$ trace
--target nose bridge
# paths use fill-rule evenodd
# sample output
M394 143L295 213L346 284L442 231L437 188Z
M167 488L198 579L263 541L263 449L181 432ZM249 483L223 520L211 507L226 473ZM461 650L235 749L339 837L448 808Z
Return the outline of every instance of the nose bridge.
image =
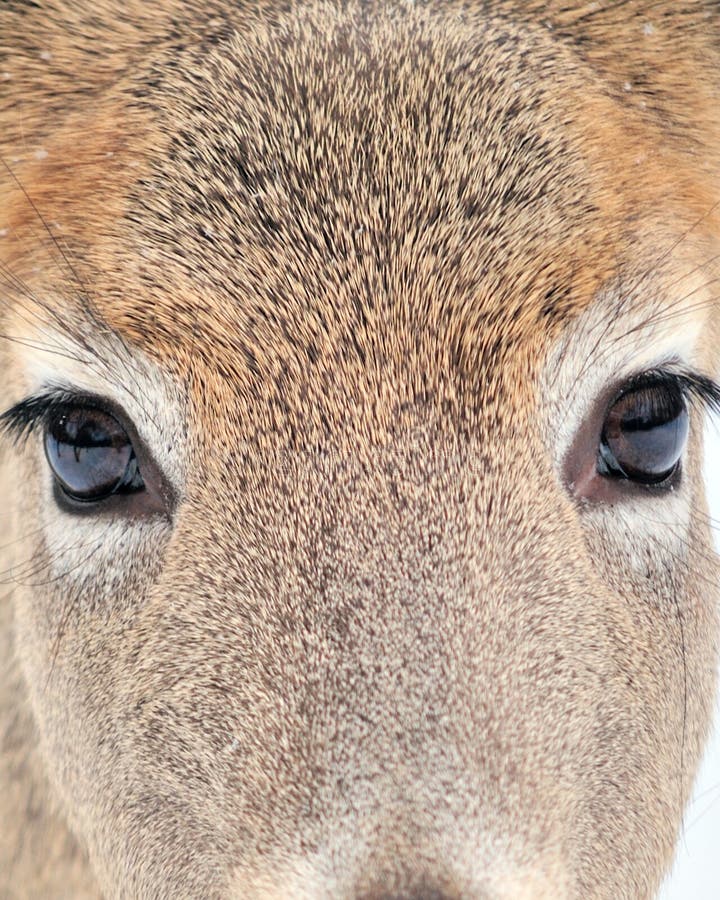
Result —
M542 725L536 708L547 687L552 705L563 675L547 666L547 659L558 659L571 615L579 622L584 612L569 613L568 597L580 590L579 557L564 501L549 486L521 484L518 471L500 471L482 457L461 446L425 446L380 455L353 480L338 480L333 526L319 545L317 563L325 574L320 604L341 626L336 633L332 656L322 663L331 701L322 714L350 736L336 756L334 743L327 746L328 765L351 773L374 772L372 784L362 781L362 805L393 808L403 822L411 808L418 834L462 814L462 797L445 797L439 806L431 797L441 795L442 781L464 779L478 796L490 780L503 781L512 766L522 767L533 740L532 729Z
M531 460L504 458L498 453L494 459L485 447L454 441L428 441L424 436L408 444L374 451L368 460L351 463L352 472L333 472L328 480L334 485L326 498L327 521L322 524L322 537L316 543L319 564L328 574L326 586L368 604L367 613L389 612L418 626L456 610L477 617L501 595L510 604L535 593L546 596L555 589L559 593L579 579L586 554L568 501L554 478L541 474Z
M308 485L301 502L310 502L316 489L321 499L314 508L313 558L308 568L323 573L318 605L348 613L346 623L362 646L372 641L377 662L397 656L396 664L409 670L414 663L431 670L433 660L450 666L475 635L483 637L485 650L499 650L503 639L513 644L513 628L500 628L514 609L519 629L534 609L543 607L587 584L586 552L568 501L555 479L540 471L539 462L512 450L489 452L486 443L440 439L420 431L403 442L327 463ZM310 595L315 587L311 582L301 589Z
M242 750L258 764L230 776L236 795L247 798L252 772L276 771L283 790L263 817L288 816L318 848L318 869L354 897L370 864L373 872L404 873L397 895L427 873L428 885L452 891L458 872L469 887L461 896L483 896L472 872L492 866L496 832L505 858L513 860L508 833L542 850L561 827L567 793L562 766L569 739L559 751L546 721L569 723L574 714L563 699L565 675L555 664L559 637L572 631L569 597L575 562L562 563L572 532L561 498L534 476L522 483L523 465L490 460L483 450L457 441L441 444L423 437L387 448L293 458L285 469L274 472L267 509L251 511L255 550L229 529L227 546L209 545L208 558L215 561L217 597L223 596L222 634L239 661L223 683L223 709ZM207 608L192 619L194 628L207 629ZM367 880L368 890L379 890L384 882ZM438 872L447 873L448 889L437 881ZM239 514L229 505L227 519Z

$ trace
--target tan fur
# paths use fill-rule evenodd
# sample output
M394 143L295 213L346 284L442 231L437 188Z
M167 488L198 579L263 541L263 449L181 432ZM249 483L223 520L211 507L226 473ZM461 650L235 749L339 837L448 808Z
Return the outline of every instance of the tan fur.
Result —
M45 372L123 404L173 486L168 516L138 522L71 520L54 509L40 444L2 445L4 516L0 558L7 584L0 608L0 895L38 897L651 897L667 868L708 727L714 681L718 582L700 478L700 419L697 414L679 491L655 500L617 493L610 502L583 505L567 472L594 449L593 411L613 381L681 352L700 373L720 372L720 8L715 0L608 3L462 2L94 2L9 2L0 7L0 253L2 410L23 399Z

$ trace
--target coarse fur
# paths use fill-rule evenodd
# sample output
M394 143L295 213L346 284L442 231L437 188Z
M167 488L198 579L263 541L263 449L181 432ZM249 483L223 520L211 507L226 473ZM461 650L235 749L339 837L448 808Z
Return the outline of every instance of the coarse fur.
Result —
M702 414L692 408L690 442L675 491L653 491L601 480L594 468L603 410L623 379L662 363L717 377L720 371L720 5L717 0L332 2L201 0L8 0L0 15L0 409L55 384L100 395L124 410L162 490L162 512L119 502L107 511L73 516L56 504L39 438L2 442L0 689L0 896L14 898L652 897L668 866L709 724L714 684L718 577L700 476Z

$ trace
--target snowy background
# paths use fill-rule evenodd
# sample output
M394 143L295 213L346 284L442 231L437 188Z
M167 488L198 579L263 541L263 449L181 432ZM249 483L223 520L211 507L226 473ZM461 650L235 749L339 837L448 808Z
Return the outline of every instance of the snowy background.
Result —
M659 896L659 900L720 900L720 697L716 703L715 731L696 785L693 798L686 812L683 833L679 842L674 868ZM720 420L709 426L706 456L706 470L711 515L714 519L716 545L720 553Z

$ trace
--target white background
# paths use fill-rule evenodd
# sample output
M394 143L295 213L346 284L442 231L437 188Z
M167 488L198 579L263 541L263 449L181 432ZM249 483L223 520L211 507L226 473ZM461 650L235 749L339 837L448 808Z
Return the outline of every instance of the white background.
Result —
M716 703L715 730L689 806L686 812L683 831L678 846L674 868L657 900L720 900L720 697ZM715 532L715 542L720 553L720 420L709 427L706 454L706 466L708 493Z

